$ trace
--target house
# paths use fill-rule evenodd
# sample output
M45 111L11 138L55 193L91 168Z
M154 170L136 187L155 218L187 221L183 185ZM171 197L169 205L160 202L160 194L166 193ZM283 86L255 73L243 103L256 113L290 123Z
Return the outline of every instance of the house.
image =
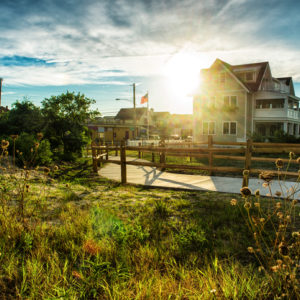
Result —
M299 102L300 98L296 97L292 77L273 78L269 63L265 62L237 65L231 65L217 58L210 68L201 70L202 81L197 92L195 93L193 105L194 133L194 138L196 141L207 140L207 135L214 135L216 140L235 142L245 141L247 137L255 132L263 136L273 136L279 129L291 135L300 136L300 131Z
M88 128L90 129L93 139L98 139L106 143L119 144L123 140L131 139L135 139L141 136L146 136L148 128L148 115L149 117L149 123L151 123L151 111L147 112L147 108L122 108L117 114L116 116L110 117L106 116L97 118L94 120L88 122Z

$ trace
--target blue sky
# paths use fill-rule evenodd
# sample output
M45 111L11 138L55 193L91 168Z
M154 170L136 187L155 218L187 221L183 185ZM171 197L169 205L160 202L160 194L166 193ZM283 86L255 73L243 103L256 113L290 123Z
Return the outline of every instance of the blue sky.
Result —
M10 107L12 103L25 97L39 105L43 99L67 91L83 92L86 96L96 100L96 106L103 115L113 115L122 107L132 107L130 102L113 100L117 98L132 99L132 82L137 83L137 102L149 90L150 105L157 111L170 111L174 113L192 113L192 98L188 96L192 88L188 83L197 82L197 76L201 68L209 67L217 57L231 64L239 64L252 62L269 61L274 77L293 76L297 94L300 95L300 1L296 0L201 0L88 0L84 1L70 0L0 0L0 77L4 77L2 100L2 104Z

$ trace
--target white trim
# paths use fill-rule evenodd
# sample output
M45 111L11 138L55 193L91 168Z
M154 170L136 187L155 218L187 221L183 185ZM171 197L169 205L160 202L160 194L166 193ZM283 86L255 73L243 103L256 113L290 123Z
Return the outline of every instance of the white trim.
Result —
M266 72L268 68L268 66L270 70L270 74L272 79L272 76L271 69L270 69L269 64L267 61L267 65L263 74L261 80L260 84L257 90L258 91L262 90L261 89L261 86L263 82L263 80L265 76Z
M232 95L228 94L230 95L224 95L223 93L223 104L225 107L225 100L224 102L225 98L224 100L225 97L229 97L229 105L227 106L232 107L239 107L238 102L238 96L236 95ZM236 97L236 106L233 106L232 103L232 97Z
M237 132L238 126L237 128L238 121L233 121L229 120L231 121L222 121L222 135L229 136L237 136ZM230 123L235 123L236 125L236 132L235 134L231 134L230 131L231 133L231 128ZM228 130L229 128L229 132L228 134L225 134L224 131L224 123L229 123L229 127Z
M203 119L202 124L202 135L216 135L216 130L217 132L216 127L216 121L204 121ZM213 123L214 123L214 133L212 134L208 131L210 131L210 125L208 124ZM203 123L208 123L207 132L208 133L204 133L203 127L204 129Z

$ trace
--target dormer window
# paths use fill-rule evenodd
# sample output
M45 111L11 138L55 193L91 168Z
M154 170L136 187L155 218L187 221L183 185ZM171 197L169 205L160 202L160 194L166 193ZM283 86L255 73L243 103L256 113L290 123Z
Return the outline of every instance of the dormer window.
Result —
M245 80L248 81L254 81L254 72L246 72L245 75Z

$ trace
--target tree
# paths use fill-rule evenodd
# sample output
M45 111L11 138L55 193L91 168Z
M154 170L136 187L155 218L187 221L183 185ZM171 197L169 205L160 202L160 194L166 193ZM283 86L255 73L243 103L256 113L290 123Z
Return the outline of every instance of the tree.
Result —
M95 100L86 97L82 94L78 93L76 96L74 92L68 92L57 96L53 96L47 99L47 98L42 101L42 113L46 121L45 133L45 137L49 139L53 151L59 154L63 153L64 159L72 159L76 156L81 156L83 146L87 144L89 139L88 136L88 131L85 124L88 119L91 119L98 114L98 111L91 111L90 108L91 104L95 103Z
M22 132L26 132L31 134L35 134L42 131L44 124L44 120L40 109L31 102L25 99L21 102L18 101L13 104L13 108L9 111L0 115L0 132L5 135L16 134L21 134Z

